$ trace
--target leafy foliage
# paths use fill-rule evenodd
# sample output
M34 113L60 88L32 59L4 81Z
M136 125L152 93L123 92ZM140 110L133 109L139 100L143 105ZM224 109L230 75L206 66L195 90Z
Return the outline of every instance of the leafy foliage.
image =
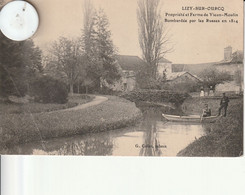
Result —
M82 37L73 40L63 37L62 37L57 41L53 43L49 54L46 58L46 67L45 69L46 73L58 79L66 82L70 87L70 93L73 93L74 86L79 92L81 87L85 87L87 92L89 87L99 92L101 85L101 80L104 80L111 84L121 77L116 65L115 54L115 48L111 39L111 33L109 29L109 22L103 10L96 12L89 0L87 0L84 7L84 28Z
M164 86L166 81L166 76L164 73L163 77L161 77L155 78L150 75L150 70L149 66L145 63L146 64L143 64L140 70L136 73L136 77L137 87L141 89L159 89L157 90L163 89L162 86Z
M218 84L222 83L226 81L230 81L232 80L232 76L227 72L221 72L219 71L215 68L208 68L210 69L206 69L201 72L199 76L203 79L203 81L204 85L211 86L216 86Z
M191 81L187 81L185 82L175 83L171 84L166 82L167 83L163 83L162 88L163 89L167 90L171 90L177 92L185 93L196 92L198 91L199 93L200 88L203 84L202 83L198 83Z
M67 102L68 100L68 92L65 84L60 81L53 78L49 76L43 76L38 78L32 83L31 87L32 95L34 95L35 101L39 102L48 103L58 103L63 104Z
M157 102L168 102L173 103L177 106L181 105L188 96L188 94L184 93L180 93L163 90L135 90L121 96L131 101L136 102L142 101Z
M107 18L103 10L100 9L97 14L96 17L96 34L97 47L98 51L97 51L99 59L101 62L103 67L103 71L101 77L104 80L110 84L112 84L114 80L116 80L120 78L120 76L118 70L116 66L115 57L115 50L111 37L111 33L109 29L109 23Z
M101 80L104 80L111 85L114 81L119 80L121 76L117 67L115 57L116 52L111 37L111 33L109 29L109 22L103 10L101 8L97 13L91 6L87 5L87 10L85 10L85 17L83 35L83 45L85 53L86 59L86 65L87 65L86 69L87 75L86 73L87 78L85 80L90 82L86 82L91 84L92 81L95 88L99 89L101 84Z
M64 37L60 37L60 39L52 44L49 56L47 56L47 59L46 72L52 76L56 78L64 81L64 80L69 84L70 88L70 93L73 93L73 86L76 82L78 79L79 75L83 74L84 66L84 60L83 58L81 44L79 40L72 40Z
M42 69L41 56L42 54L40 49L34 45L33 40L28 40L20 42L15 42L10 40L0 33L0 90L1 96L15 95L19 96L23 96L27 93L29 84L33 78L42 72L43 68Z

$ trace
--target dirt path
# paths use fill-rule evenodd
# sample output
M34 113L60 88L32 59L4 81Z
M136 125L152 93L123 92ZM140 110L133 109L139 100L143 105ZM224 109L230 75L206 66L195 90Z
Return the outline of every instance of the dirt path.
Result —
M103 96L95 96L95 98L91 101L87 103L76 106L71 108L60 110L49 112L49 113L68 111L79 110L87 108L93 106L100 104L108 100L108 98Z

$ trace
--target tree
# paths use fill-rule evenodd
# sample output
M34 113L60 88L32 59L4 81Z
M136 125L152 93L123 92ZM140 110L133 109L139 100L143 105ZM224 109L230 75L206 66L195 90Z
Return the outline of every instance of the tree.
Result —
M65 83L62 82L54 78L47 75L43 75L41 76L36 78L32 83L31 88L31 92L34 97L35 102L50 103L58 103L62 104L67 102L68 100L68 91Z
M242 72L240 68L240 66L237 71L236 71L234 75L234 79L237 85L238 83L239 87L239 91L241 94L242 90L242 86L243 80Z
M86 76L87 76L86 80L89 84L93 83L94 87L98 90L101 86L101 80L105 81L110 84L117 80L121 77L118 69L116 65L115 55L116 53L111 37L111 33L109 29L109 22L103 10L101 8L97 13L89 0L85 1L84 19L83 40L83 47L85 52L86 62Z
M230 81L232 80L232 76L227 72L221 72L219 71L215 68L208 68L210 69L206 69L201 72L199 76L201 77L199 78L202 78L204 85L209 86L207 87L211 86L215 87L218 84L222 83L226 81Z
M137 87L141 89L161 89L161 82L157 79L150 77L149 74L148 70L149 66L147 64L143 64L139 71L136 74L136 79Z
M43 73L44 67L43 69L42 58L42 52L40 48L34 45L34 42L31 40L26 40L24 43L23 56L25 63L27 63L29 68L31 72L31 74L36 74Z
M84 5L83 16L84 18L83 23L84 21L83 30L83 35L82 35L84 51L85 51L86 55L91 55L93 47L95 41L94 37L92 37L94 34L95 16L94 18L95 14L96 16L96 11L93 6L91 0L84 0Z
M82 38L82 42L85 56L86 72L86 77L84 78L84 82L82 82L82 85L85 86L87 93L89 85L90 86L98 86L95 88L100 88L100 78L103 71L102 63L100 63L100 62L97 50L97 40L96 38L97 34L95 29L96 21L96 11L92 4L91 0L84 0L84 11L83 9L84 18L83 22L84 24Z
M41 50L35 46L32 40L28 40L20 42L16 42L8 39L0 32L0 95L6 97L10 95L14 95L23 96L28 92L30 83L33 78L42 71L42 61L41 63L42 55Z
M97 14L96 17L96 25L95 32L97 53L98 61L102 64L103 70L101 75L101 79L104 80L110 84L111 84L116 80L117 80L121 77L119 73L119 71L116 65L116 62L115 57L116 51L111 38L111 33L109 29L109 22L107 18L107 17L102 9L100 9Z
M157 78L157 68L159 60L167 53L171 51L171 48L169 48L169 38L167 30L163 23L163 20L161 14L160 0L139 0L138 3L137 15L138 19L139 35L139 42L143 55L143 59L148 63L147 69L149 76L155 79Z
M72 95L73 93L73 87L75 83L76 83L79 76L79 75L83 69L82 66L84 65L83 62L83 52L82 50L80 41L76 39L72 40L61 36L59 40L54 42L51 47L49 56L47 58L46 72L51 75L55 77L62 78L64 82L65 78L69 86L69 90Z

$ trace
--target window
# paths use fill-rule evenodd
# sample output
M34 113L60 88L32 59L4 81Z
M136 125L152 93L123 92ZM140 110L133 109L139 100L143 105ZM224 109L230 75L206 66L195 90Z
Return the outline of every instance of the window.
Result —
M127 83L123 83L123 90L126 91L127 89Z

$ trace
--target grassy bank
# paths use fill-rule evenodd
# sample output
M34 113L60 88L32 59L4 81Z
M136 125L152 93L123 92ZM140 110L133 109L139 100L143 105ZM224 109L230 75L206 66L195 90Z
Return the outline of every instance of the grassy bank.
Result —
M229 105L227 113L227 117L223 117L219 120L212 124L204 124L204 127L207 131L207 135L200 138L192 143L187 147L183 150L178 153L178 156L218 156L223 157L221 156L234 157L241 156L243 153L243 99L241 98L239 99L231 99ZM219 100L211 99L206 99L194 98L185 102L183 105L186 109L185 111L188 113L200 113L200 106L204 103L208 103L213 110L214 114L216 114L219 106Z
M192 114L201 114L205 104L209 104L208 105L212 112L212 115L216 115L218 114L218 110L220 105L220 101L221 97L207 98L201 98L197 97L195 98L190 98L186 99L182 105L181 104L181 108L185 114L189 115ZM230 108L239 103L240 102L239 98L235 98L235 99L230 98L230 100L228 110L228 114L230 109Z
M75 95L69 97L69 101L65 104L58 104L50 103L46 104L33 102L29 103L22 104L20 103L0 103L0 115L5 114L16 114L33 113L48 112L53 111L70 108L77 106L79 104L83 104L88 102L92 100L93 98L92 96L84 95Z
M136 108L134 103L121 98L110 96L109 100L98 105L79 110L62 112L54 112L27 114L29 113L19 114L2 114L0 121L1 137L0 144L2 148L15 144L57 137L61 137L92 132L96 132L115 129L128 126L136 123L136 122L141 115L140 109Z

